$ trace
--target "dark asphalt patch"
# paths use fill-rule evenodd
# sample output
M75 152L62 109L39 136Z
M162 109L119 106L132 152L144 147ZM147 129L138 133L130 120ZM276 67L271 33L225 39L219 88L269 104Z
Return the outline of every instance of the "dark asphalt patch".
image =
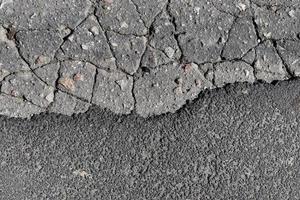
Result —
M187 200L206 199L300 199L300 167L299 158L300 140L299 136L300 104L300 80L275 84L240 84L204 93L194 102L187 105L176 113L144 119L135 115L119 116L98 108L92 108L86 113L69 117L60 115L48 114L34 116L31 120L0 118L0 199L104 199L128 199L132 200L149 199L183 199Z

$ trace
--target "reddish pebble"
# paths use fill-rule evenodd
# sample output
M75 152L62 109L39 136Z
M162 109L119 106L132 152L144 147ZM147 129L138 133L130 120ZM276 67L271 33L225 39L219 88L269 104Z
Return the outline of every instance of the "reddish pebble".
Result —
M197 87L201 87L202 83L202 81L198 79L194 81L196 82L195 83Z
M17 97L19 93L15 90L13 90L12 89L11 94L13 97Z
M60 84L66 88L67 90L71 90L71 91L75 90L75 85L73 80L69 78L63 78L59 80L59 84Z
M82 74L78 73L74 75L73 80L76 81L83 81L84 78Z
M174 90L174 93L177 95L182 95L183 94L182 87L178 86L180 87L176 87Z
M188 63L188 64L183 65L183 67L182 67L185 73L187 73L191 72L193 67L192 68L192 64Z

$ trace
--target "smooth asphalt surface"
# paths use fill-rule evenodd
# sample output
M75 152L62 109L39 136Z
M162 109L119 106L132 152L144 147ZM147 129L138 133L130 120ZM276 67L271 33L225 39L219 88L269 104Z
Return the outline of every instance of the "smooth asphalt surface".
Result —
M0 118L0 200L68 199L133 200L177 199L181 200L224 199L272 199L285 200L300 199L300 165L299 160L300 138L300 81L296 80L274 84L257 83L253 85L243 84L234 85L204 93L196 100L175 113L144 119L133 114L128 116L119 116L95 107L90 109L87 113L70 117L52 114L38 115L29 120Z

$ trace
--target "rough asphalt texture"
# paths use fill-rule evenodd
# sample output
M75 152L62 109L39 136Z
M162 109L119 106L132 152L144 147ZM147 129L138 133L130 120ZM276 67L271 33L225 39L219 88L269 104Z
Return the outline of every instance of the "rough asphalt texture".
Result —
M275 80L283 80L300 76L300 0L155 0L63 0L0 0L0 114L12 117L27 117L44 112L70 115L74 113L86 112L93 105L108 109L118 114L127 114L135 112L144 117L175 111L185 105L187 100L195 99L203 90L221 87L229 83L264 81L269 83Z
M145 119L135 114L122 116L94 107L86 113L69 117L64 115L46 114L27 119L14 119L0 116L0 199L7 200L75 199L108 200L159 200L163 199L178 200L232 199L279 200L300 200L300 135L300 81L278 83L275 87L271 84L242 84L211 92L205 92L197 101L184 107L174 114L168 114Z

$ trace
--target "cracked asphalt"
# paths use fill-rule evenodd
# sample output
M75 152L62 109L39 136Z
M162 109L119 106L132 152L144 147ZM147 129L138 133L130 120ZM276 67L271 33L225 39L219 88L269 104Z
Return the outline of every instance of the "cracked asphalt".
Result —
M300 126L300 6L299 0L80 0L0 0L0 200L64 199L135 200L175 199L184 200L209 199L257 199L300 200L299 130Z
M0 199L10 200L37 199L106 199L120 200L161 199L195 200L200 199L231 199L296 200L300 199L300 166L299 157L300 139L299 135L300 125L300 79L270 84L262 83L250 84L240 83L212 91L206 91L194 102L186 105L174 114L167 114L146 119L134 114L120 116L97 106L92 107L88 112L70 117L64 115L46 114L35 116L30 119L16 119L0 116Z
M253 83L258 82L271 83L275 81L292 79L300 75L299 55L300 43L300 0L158 0L154 1L138 0L45 0L0 0L0 114L11 117L29 118L36 114L47 113L55 113L69 115L86 112L91 106L108 109L117 114L125 114L136 113L143 117L147 117L176 111L205 91L223 87L228 84L239 82Z

